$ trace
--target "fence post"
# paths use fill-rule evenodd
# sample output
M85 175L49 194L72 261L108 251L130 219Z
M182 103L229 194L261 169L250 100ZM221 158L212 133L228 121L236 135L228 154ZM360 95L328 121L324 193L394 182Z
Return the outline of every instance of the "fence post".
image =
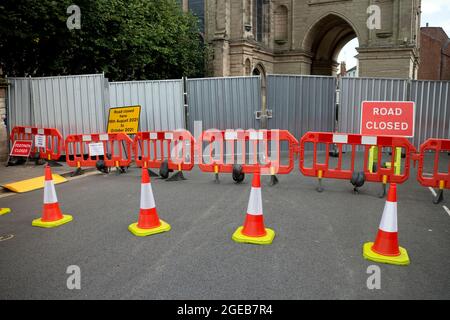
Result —
M1 116L0 123L0 161L5 161L8 156L8 136L6 122L7 116L6 95L6 91L8 87L8 81L4 78L0 77L0 118Z

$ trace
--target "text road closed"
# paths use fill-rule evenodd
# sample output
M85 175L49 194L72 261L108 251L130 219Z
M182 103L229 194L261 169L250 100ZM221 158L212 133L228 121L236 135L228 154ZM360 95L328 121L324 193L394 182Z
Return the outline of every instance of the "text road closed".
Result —
M377 102L367 101L362 103L361 134L368 135L384 135L391 136L414 137L414 120L415 107L414 102Z

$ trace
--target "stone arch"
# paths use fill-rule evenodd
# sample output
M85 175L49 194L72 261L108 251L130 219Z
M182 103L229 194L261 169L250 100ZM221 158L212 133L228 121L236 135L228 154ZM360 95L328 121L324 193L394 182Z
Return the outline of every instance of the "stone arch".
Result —
M341 49L351 40L355 38L359 38L357 29L354 26L346 17L334 12L330 12L317 19L311 27L307 31L302 43L302 48L311 55L311 75L336 75L338 66L337 57Z

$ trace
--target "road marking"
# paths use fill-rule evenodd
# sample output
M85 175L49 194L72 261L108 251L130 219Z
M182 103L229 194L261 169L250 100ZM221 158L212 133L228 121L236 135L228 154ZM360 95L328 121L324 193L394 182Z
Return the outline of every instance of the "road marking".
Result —
M450 209L444 205L443 207L445 211L446 211L449 216L450 216Z
M11 235L0 236L0 242L12 239L14 236L15 235L9 234Z
M429 189L435 198L437 195L437 194L433 188L431 187L429 187Z

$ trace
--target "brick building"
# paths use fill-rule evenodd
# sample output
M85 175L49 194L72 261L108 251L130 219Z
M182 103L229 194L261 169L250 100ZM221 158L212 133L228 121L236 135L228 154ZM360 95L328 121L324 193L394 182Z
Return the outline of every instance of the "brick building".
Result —
M450 80L450 39L444 30L439 27L421 27L420 64L418 78L422 80Z

